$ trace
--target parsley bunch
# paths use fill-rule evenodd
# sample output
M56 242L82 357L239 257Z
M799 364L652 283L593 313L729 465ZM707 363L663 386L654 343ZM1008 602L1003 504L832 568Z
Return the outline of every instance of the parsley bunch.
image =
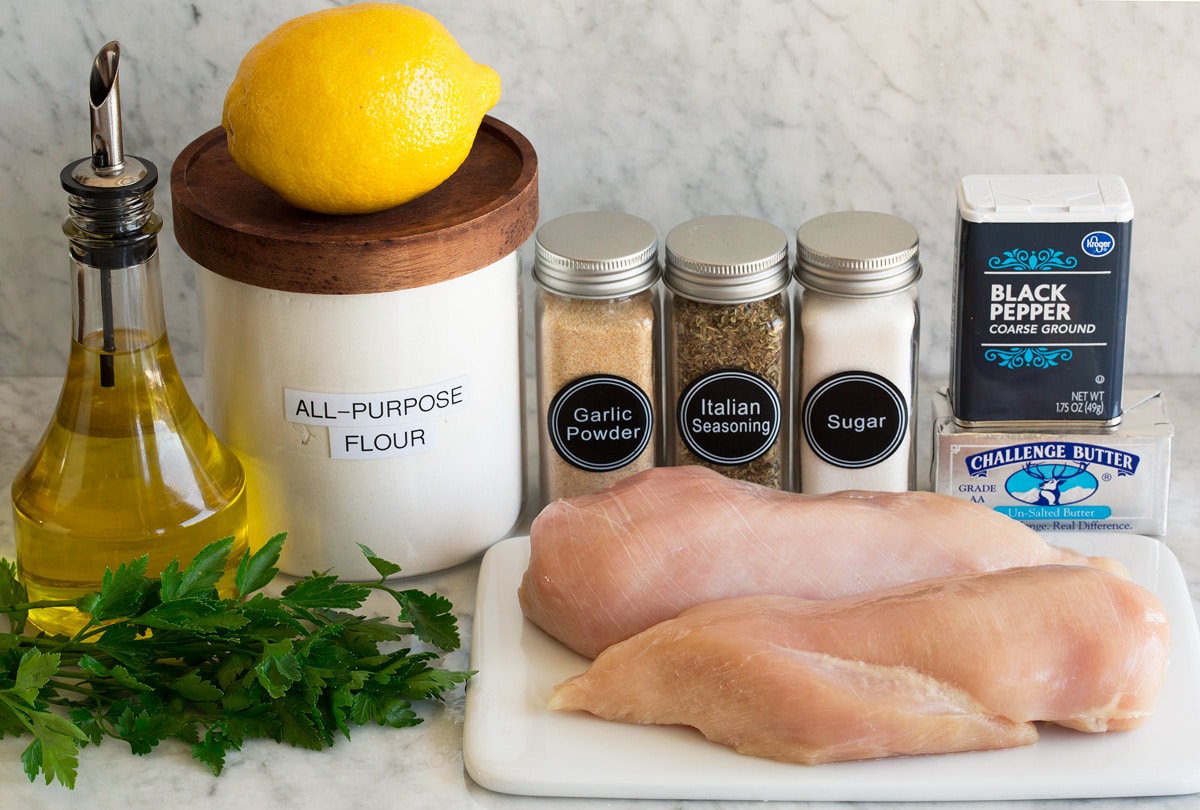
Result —
M11 561L0 559L0 615L8 615L12 632L0 634L0 737L33 735L21 757L26 775L74 788L80 748L110 737L126 741L135 755L147 754L160 742L173 737L190 744L194 756L219 776L228 752L239 750L246 739L265 738L317 751L333 745L338 734L349 739L351 725L413 726L421 722L412 701L438 698L473 674L434 668L440 653L459 649L460 640L450 601L415 589L395 590L384 583L400 567L359 546L381 578L368 583L341 583L335 575L315 572L292 583L276 598L260 592L274 579L285 535L279 534L256 553L245 552L235 572L236 596L223 599L216 590L232 548L232 538L209 544L184 569L175 560L157 577L147 577L148 558L142 557L106 571L99 591L74 601L29 602ZM33 608L74 606L91 618L73 637L26 632L27 613ZM388 594L400 608L397 621L355 613L373 590ZM422 651L397 643L410 635L425 644Z

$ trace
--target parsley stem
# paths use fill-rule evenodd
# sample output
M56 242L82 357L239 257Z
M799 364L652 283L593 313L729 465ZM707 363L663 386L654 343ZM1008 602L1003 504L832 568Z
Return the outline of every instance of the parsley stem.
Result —
M0 615L9 615L28 612L29 610L52 608L77 608L77 600L39 600L15 604L0 605Z

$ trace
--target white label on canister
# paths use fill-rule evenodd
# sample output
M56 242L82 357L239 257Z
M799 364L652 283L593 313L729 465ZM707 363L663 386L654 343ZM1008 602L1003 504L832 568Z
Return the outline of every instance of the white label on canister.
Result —
M441 417L463 409L470 403L470 381L465 375L442 382L420 387L379 393L327 393L287 388L284 397L285 419L289 422L329 428L330 454L334 459L380 459L428 452L434 448Z
M402 424L353 428L329 428L331 459L383 459L424 453L433 450L437 432L434 420L414 420Z

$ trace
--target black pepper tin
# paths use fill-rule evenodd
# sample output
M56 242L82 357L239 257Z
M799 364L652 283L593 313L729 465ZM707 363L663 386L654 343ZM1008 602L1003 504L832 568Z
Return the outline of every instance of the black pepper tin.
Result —
M1122 178L1110 175L977 175L965 177L959 186L950 394L955 422L962 426L1025 429L1110 427L1120 423L1131 233L1133 208Z

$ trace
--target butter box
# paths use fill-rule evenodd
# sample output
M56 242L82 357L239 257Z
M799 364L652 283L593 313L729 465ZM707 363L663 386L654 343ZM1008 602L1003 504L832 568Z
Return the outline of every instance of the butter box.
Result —
M955 422L948 391L941 388L933 397L934 418L931 480L935 491L979 503L1023 522L1038 531L1104 531L1159 535L1166 534L1171 445L1173 432L1161 391L1127 390L1119 427L1046 432L964 428Z

